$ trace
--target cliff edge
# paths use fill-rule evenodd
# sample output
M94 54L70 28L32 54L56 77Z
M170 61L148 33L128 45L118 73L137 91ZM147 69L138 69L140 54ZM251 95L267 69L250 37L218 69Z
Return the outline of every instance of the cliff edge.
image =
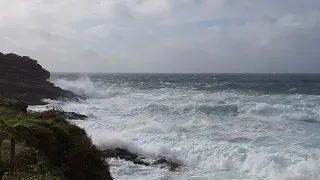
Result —
M4 95L3 96L7 98L17 98L25 102L30 105L37 105L44 104L41 99L47 99L70 98L77 97L72 92L66 91L54 86L53 83L49 82L50 74L47 70L43 69L41 65L37 61L26 56L20 56L12 53L8 54L4 54L0 52L0 96Z

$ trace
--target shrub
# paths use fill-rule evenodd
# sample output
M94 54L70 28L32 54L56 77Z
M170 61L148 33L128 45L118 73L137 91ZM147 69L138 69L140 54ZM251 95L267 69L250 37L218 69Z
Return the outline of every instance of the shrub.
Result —
M48 111L38 112L40 113L35 113L35 117L39 119L46 120L53 120L57 122L64 122L66 121L63 116L64 116L64 112L57 110L46 110Z
M22 111L22 107L15 106L14 103L19 103L15 100L11 101L0 100L0 129L7 132L16 139L17 155L16 165L17 171L14 177L4 176L3 179L75 179L79 180L94 179L112 179L109 170L107 163L103 160L101 152L94 146L84 130L70 123L63 118L63 110L56 108L37 113L27 113L26 110ZM10 152L9 140L4 140L1 149L2 157L0 167L0 177L8 171Z
M0 106L6 107L14 110L26 112L28 107L29 106L25 103L19 100L15 99L1 99L0 102Z

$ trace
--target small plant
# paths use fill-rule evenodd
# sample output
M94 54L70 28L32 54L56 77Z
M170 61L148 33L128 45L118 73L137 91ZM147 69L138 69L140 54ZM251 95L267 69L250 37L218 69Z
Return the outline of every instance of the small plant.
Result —
M1 99L0 104L0 106L6 107L11 109L19 111L23 111L23 112L27 111L28 106L27 104L23 102L18 100L8 99Z
M36 118L41 119L48 119L46 120L50 119L53 120L57 122L64 122L66 121L64 117L65 112L64 111L63 109L58 106L52 105L48 105L47 104L46 109L48 109L42 112L35 113Z

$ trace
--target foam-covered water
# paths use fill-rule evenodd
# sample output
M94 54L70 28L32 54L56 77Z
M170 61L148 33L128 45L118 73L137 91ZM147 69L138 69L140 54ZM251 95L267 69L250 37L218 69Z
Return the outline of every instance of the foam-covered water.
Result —
M286 180L320 180L320 75L314 75L99 75L80 77L73 75L54 75L51 80L59 87L87 97L87 101L75 102L64 102L45 100L66 110L78 112L88 115L89 119L85 121L73 121L79 126L84 128L91 137L94 143L102 149L120 147L148 157L164 156L174 161L184 164L178 172L171 172L166 169L142 166L119 160L110 160L112 175L117 179L210 179L233 180L240 179L255 180L259 179ZM35 110L43 107L35 106Z

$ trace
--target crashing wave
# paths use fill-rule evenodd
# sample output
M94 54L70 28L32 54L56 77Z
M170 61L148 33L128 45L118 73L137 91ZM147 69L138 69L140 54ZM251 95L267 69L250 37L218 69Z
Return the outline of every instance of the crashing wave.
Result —
M78 95L88 98L104 98L108 96L106 92L103 91L98 89L96 85L92 82L88 76L81 76L81 77L74 81L69 80L65 79L59 79L54 82L55 85L65 90L71 91L72 92Z

